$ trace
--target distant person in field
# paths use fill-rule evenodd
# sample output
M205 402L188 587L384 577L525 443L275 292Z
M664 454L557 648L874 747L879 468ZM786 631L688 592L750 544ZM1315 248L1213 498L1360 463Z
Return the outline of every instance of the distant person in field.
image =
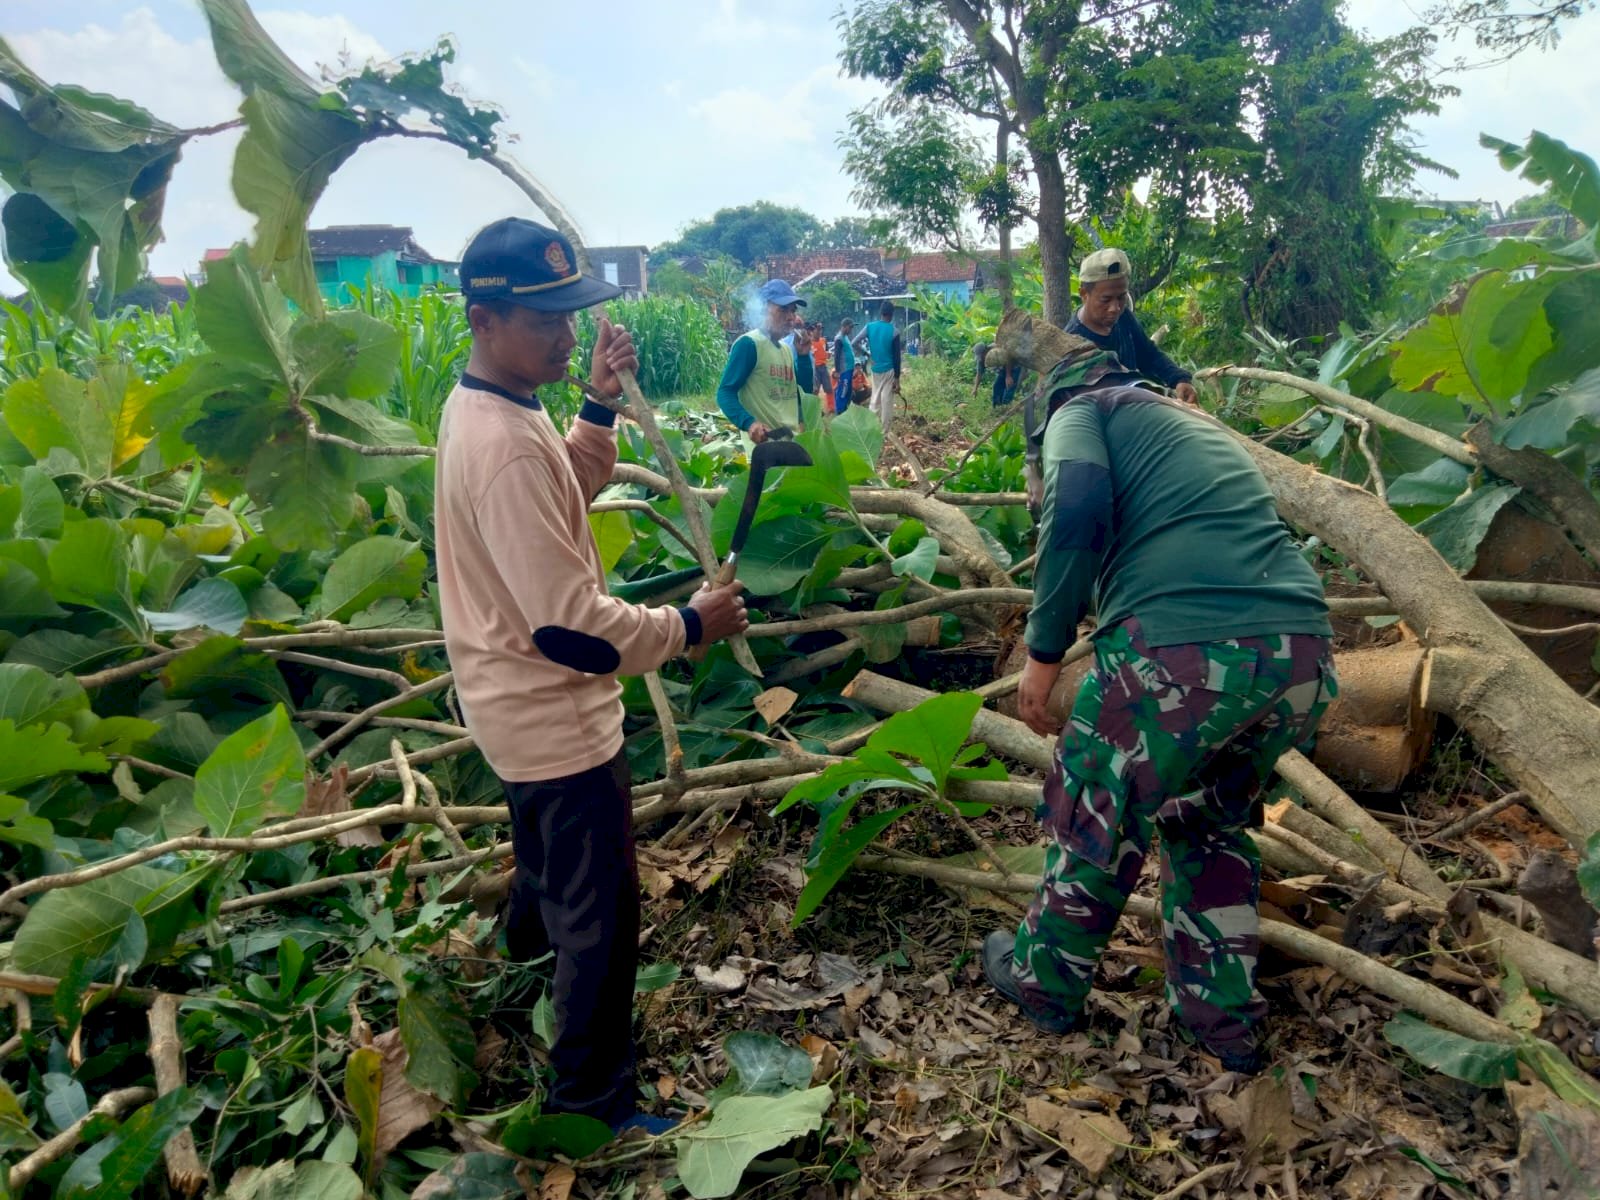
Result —
M1179 367L1149 338L1132 312L1130 289L1131 264L1121 249L1107 248L1092 253L1081 262L1079 273L1080 306L1064 330L1081 337L1114 354L1124 367L1171 390L1181 400L1193 404L1199 399L1190 374Z
M902 356L901 335L893 323L894 307L892 301L884 300L880 306L878 319L868 323L863 331L871 374L871 408L885 429L890 427L894 417L895 401L901 390L901 372Z
M515 862L505 931L507 956L522 962L554 953L552 1085L540 1111L589 1115L618 1130L639 1127L662 1133L672 1122L638 1112L632 1027L641 912L619 675L643 675L695 645L721 640L748 627L739 583L699 591L684 608L638 606L612 598L588 519L589 502L609 480L618 453L612 410L587 401L562 438L536 395L539 387L564 380L576 342L576 312L619 296L621 289L580 273L572 244L552 228L510 217L483 228L466 249L459 269L472 341L468 365L442 411L436 463L436 550L444 635L465 723L508 798ZM589 381L601 394L620 396L619 372L636 370L637 357L629 332L599 315Z
M1328 614L1320 580L1287 534L1261 472L1230 432L1206 413L1126 381L1114 355L1080 342L1051 368L1041 387L1052 409L1044 436L1044 506L1018 702L1021 716L1038 734L1061 734L1040 809L1048 843L1041 884L1021 925L991 933L982 948L986 979L1042 1030L1059 1034L1082 1028L1095 969L1159 832L1166 995L1182 1031L1234 1072L1261 1071L1266 1004L1258 991L1260 857L1249 831L1262 823L1262 789L1281 753L1308 741L1335 692ZM1093 605L1095 664L1076 695L1066 729L1046 709L1064 656ZM999 340L1021 362L1033 319L1013 312L1002 322Z
M815 393L823 402L824 411L831 412L833 408L832 397L832 380L829 365L829 348L823 332L823 326L819 320L808 325L808 334L813 363L813 378Z
M855 352L851 339L854 328L853 318L846 317L841 321L838 333L833 341L834 397L836 414L841 414L847 410L851 401L856 361Z
M798 312L807 303L782 279L772 279L760 288L757 296L764 306L763 325L739 336L730 349L716 395L718 406L732 423L759 444L775 429L800 430L803 416L794 349L784 341L802 320Z

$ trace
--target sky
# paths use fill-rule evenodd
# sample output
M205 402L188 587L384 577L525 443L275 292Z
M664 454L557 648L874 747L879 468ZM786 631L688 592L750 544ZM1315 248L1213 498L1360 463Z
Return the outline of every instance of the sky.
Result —
M428 49L441 34L454 37L458 51L451 78L465 96L501 108L509 153L567 208L590 245L657 244L719 208L765 200L800 207L825 220L855 212L838 142L849 112L879 96L878 85L841 75L834 15L840 0L612 0L604 5L570 0L458 0L448 6L416 0L304 0L285 8L259 0L256 15L289 55L310 72ZM240 96L217 68L198 5L187 0L2 0L0 35L42 77L123 96L184 127L208 126L235 116ZM1461 172L1457 180L1424 175L1418 188L1441 198L1511 201L1532 187L1502 170L1476 140L1485 131L1519 142L1535 127L1593 154L1600 121L1600 91L1586 82L1600 54L1600 12L1570 24L1558 48L1454 77L1464 93L1415 127L1426 153ZM365 148L337 173L314 213L313 225L373 223L412 226L421 245L440 258L455 259L476 228L507 213L533 215L524 196L496 172L445 145L390 140ZM249 236L250 218L233 202L228 179L236 133L191 141L168 189L164 241L150 253L153 273L171 276L193 271L203 251ZM1348 20L1380 37L1415 24L1426 0L1349 0ZM1444 46L1438 58L1453 62L1458 48Z

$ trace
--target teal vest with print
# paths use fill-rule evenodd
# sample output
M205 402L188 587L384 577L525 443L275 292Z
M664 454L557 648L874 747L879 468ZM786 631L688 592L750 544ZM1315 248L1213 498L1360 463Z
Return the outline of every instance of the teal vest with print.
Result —
M772 427L798 425L800 420L798 386L796 380L793 354L788 347L775 342L762 331L752 330L741 336L754 344L756 352L755 367L739 392L740 403L756 422Z

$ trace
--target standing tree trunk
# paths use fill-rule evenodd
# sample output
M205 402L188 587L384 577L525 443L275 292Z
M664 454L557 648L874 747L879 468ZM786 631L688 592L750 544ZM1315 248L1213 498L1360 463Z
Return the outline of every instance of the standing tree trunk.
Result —
M1045 320L1058 327L1064 327L1073 315L1071 287L1071 241L1067 235L1067 198L1065 176L1059 158L1052 152L1036 150L1030 146L1039 191L1038 212L1038 239L1043 277Z

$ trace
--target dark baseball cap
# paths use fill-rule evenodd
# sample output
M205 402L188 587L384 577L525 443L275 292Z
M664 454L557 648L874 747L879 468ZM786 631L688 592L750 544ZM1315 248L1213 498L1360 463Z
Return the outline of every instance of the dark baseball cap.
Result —
M571 242L556 230L522 218L511 217L495 221L478 232L465 251L459 268L463 294L471 300L498 300L545 312L574 312L621 296L620 287L583 275Z

